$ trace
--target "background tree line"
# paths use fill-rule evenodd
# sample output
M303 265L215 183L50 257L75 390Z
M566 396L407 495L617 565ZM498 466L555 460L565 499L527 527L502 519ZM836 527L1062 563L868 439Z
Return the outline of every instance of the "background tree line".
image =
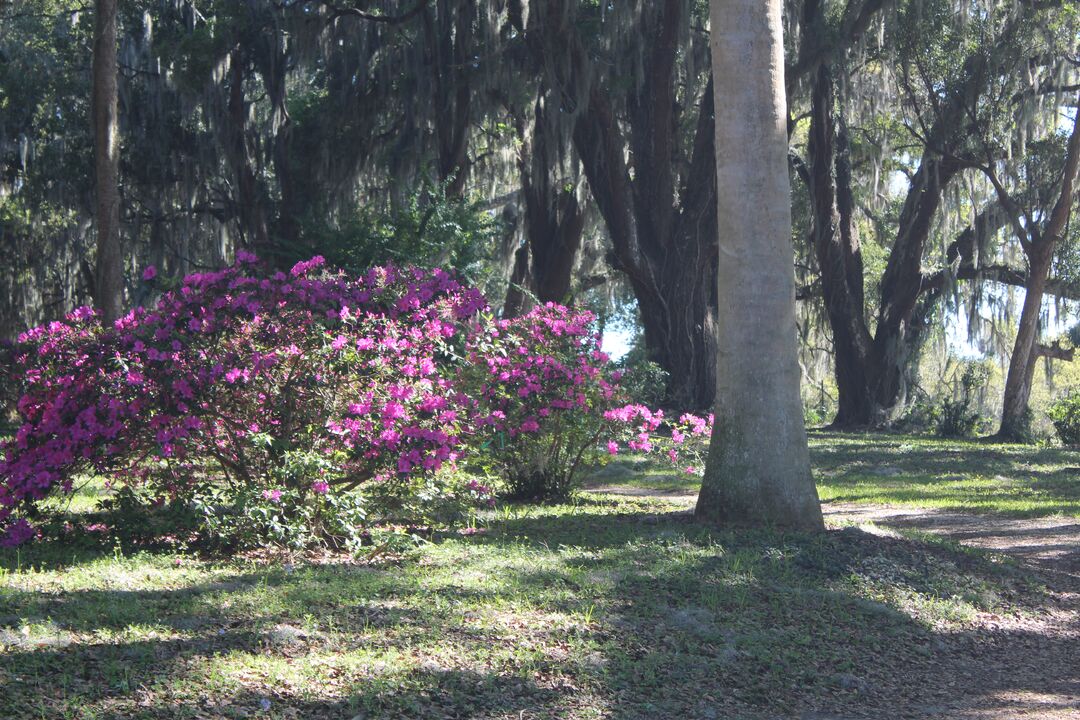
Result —
M148 300L140 269L153 263L165 280L224 263L241 247L282 266L317 252L349 268L387 259L454 266L472 275L509 315L548 300L593 305L614 321L628 316L639 332L634 355L655 362L665 372L667 404L706 409L715 395L718 229L708 3L689 0L643 2L419 0L415 2L108 0L27 0L0 5L0 285L0 331L7 336L92 300L122 308ZM1077 298L1075 199L1080 11L1067 0L799 0L784 4L794 245L804 369L828 397L828 419L844 427L895 422L917 395L919 361L942 342L946 316L968 316L971 337L1010 356L1001 431L1022 436L1037 360L1071 355L1070 345L1046 341L1047 295L1064 303ZM101 191L104 168L94 162L95 134L109 123L108 80L115 82L116 199ZM100 252L101 220L115 207L116 256ZM115 65L93 61L102 45L116 49ZM110 4L117 8L113 41L106 21ZM1007 288L1026 288L1022 306Z

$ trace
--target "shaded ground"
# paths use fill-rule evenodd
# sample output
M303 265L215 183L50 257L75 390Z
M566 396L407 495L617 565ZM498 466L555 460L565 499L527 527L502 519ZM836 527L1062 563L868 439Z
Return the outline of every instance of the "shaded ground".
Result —
M1046 583L1047 603L1037 615L1021 618L1005 616L984 618L979 631L958 644L953 654L953 672L958 683L956 700L942 708L952 708L958 717L989 718L1080 718L1080 569L1080 525L1072 518L1022 519L970 514L941 510L829 502L824 506L829 522L851 523L872 530L884 528L910 536L931 536L989 553L989 557L1015 562L1018 569L1039 568L1039 577ZM967 697L973 689L976 698Z
M946 634L935 643L935 661L940 671L927 678L905 677L902 682L923 684L922 697L909 705L897 704L891 716L1004 719L1037 718L1080 718L1080 524L1076 516L1080 486L1075 454L1071 451L883 437L864 443L859 437L829 435L815 439L814 461L829 526L855 528L880 537L904 538L954 548L1038 579L1043 588L1035 613L977 613L966 632ZM594 491L637 497L660 497L689 511L697 497L685 479L641 472L645 485L593 483ZM858 502L883 498L898 503ZM843 717L810 714L806 717Z
M178 554L132 554L111 546L45 546L0 555L0 718L126 718L368 720L379 718L620 719L1080 718L1079 654L1074 520L1006 518L931 508L894 508L841 501L826 503L833 530L817 536L700 527L686 513L694 497L671 482L666 491L636 486L645 474L612 471L600 480L612 494L586 493L573 505L546 507L505 506L487 516L482 534L450 537L373 566L332 557L210 562ZM841 462L860 478L867 468L852 447ZM1067 501L1068 483L1062 475L1055 495L1039 502ZM913 462L931 477L930 445ZM840 470L829 481L841 487L847 481Z

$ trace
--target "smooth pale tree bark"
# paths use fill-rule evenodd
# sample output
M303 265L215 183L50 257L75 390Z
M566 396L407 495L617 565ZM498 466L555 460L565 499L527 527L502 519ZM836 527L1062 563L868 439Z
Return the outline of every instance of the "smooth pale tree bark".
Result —
M782 0L711 0L712 56L715 91L715 135L719 237L717 369L716 421L703 483L695 513L702 521L765 524L809 530L823 529L822 515L811 472L800 396L791 236L790 194L782 26Z
M1028 261L1028 273L1025 298L1004 391L1002 417L998 436L1004 439L1024 440L1029 434L1027 415L1035 363L1042 354L1038 345L1039 323L1044 295L1055 251L1066 231L1071 213L1077 172L1080 167L1080 113L1078 113L1068 142L1058 199L1043 228L1028 215L1023 223L1017 216L1013 224ZM1017 204L1005 194L1004 188L995 181L995 186L1002 197L1002 204L1019 215Z
M123 300L123 251L119 234L119 135L117 79L117 0L96 0L93 61L92 66L92 108L95 155L95 176L97 251L94 290L95 305L105 323L110 324L122 314Z

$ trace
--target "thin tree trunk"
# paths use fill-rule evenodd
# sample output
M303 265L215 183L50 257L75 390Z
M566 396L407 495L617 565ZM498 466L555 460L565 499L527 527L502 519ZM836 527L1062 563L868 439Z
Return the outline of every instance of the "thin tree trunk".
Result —
M718 276L718 343L716 421L705 476L695 513L700 520L772 524L810 530L823 529L821 511L811 473L799 389L792 255L782 23L783 0L711 0L712 51L716 99L715 135L720 257Z
M559 87L563 111L574 118L572 137L595 203L606 224L614 248L608 259L613 268L625 274L638 302L649 359L661 366L668 374L667 403L676 408L709 411L715 394L715 270L717 263L715 239L715 170L713 148L713 87L710 80L698 106L696 126L686 173L677 178L680 124L686 118L677 99L678 36L686 6L681 0L659 0L648 14L654 19L640 29L647 39L641 83L612 82L597 71L574 22L573 3L551 0L530 5L528 36L550 78L550 87ZM625 121L615 112L624 98L627 111Z
M470 126L472 94L469 66L475 60L471 57L472 25L475 9L471 0L437 0L434 11L437 15L438 26L431 10L425 10L422 16L425 39L435 92L434 101L440 118L435 130L437 149L437 165L438 179L445 189L446 196L451 199L464 198L469 167L468 156L468 133Z
M541 85L535 104L532 138L527 137L524 122L517 123L521 146L519 164L524 204L524 228L531 261L528 274L531 290L539 301L563 303L568 301L572 283L572 274L583 239L585 216L572 189L568 190L559 175L561 151L550 144L560 136L550 130L551 118L547 118L546 103L557 103Z
M230 83L228 108L229 126L228 154L236 174L238 215L243 244L260 256L270 257L269 228L263 205L260 201L258 183L252 165L247 143L247 128L248 105L244 96L245 58L239 50L235 50L230 59Z
M1066 230L1071 213L1077 173L1080 168L1080 113L1078 113L1068 142L1059 195L1045 228L1024 227L1027 237L1021 239L1029 264L1025 298L1005 386L1002 415L999 436L1008 439L1023 440L1029 435L1028 409L1034 365L1040 354L1036 351L1042 302L1055 251Z
M117 73L117 0L96 0L92 78L92 107L95 156L95 176L97 247L94 296L96 306L104 323L110 324L122 314L124 289L123 282L124 255L119 234L119 139Z
M1042 302L1046 280L1053 254L1044 252L1045 248L1039 248L1039 255L1030 259L1028 283L1014 347L1010 359L1003 400L1002 416L999 434L1003 439L1024 440L1030 433L1030 423L1027 414L1034 365L1037 358L1035 347L1038 339Z

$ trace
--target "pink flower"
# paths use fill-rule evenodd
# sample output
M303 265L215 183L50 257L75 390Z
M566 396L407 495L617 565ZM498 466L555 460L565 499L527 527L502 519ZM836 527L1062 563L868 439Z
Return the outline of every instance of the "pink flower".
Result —
M148 265L144 270L142 274L142 280L148 282L153 280L157 275L157 268L153 265Z
M315 481L311 486L312 491L320 495L324 495L328 493L330 487L328 483L324 481Z
M262 491L262 497L266 500L276 503L280 502L280 499L282 495L282 491L275 489L267 489Z
M405 414L405 409L403 405L397 402L390 401L385 404L382 411L382 418L387 421L391 421L403 417Z
M12 547L20 545L37 536L38 531L31 526L25 519L19 518L12 523L0 539L0 547Z
M616 455L619 451L619 447L617 442L613 441L609 441L607 444L607 450L610 455Z

